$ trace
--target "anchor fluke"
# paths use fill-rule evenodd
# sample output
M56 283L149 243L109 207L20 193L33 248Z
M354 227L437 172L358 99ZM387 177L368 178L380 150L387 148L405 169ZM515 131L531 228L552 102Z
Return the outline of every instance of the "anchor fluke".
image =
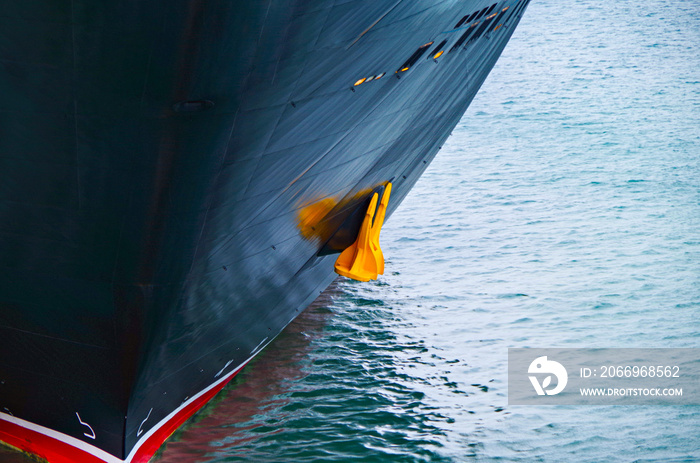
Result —
M385 218L386 210L390 196L392 184L387 183L380 203L378 194L374 193L367 210L356 241L342 252L336 261L335 266L336 273L359 281L367 281L375 279L384 272L384 258L379 241L380 232ZM379 207L376 206L379 201Z

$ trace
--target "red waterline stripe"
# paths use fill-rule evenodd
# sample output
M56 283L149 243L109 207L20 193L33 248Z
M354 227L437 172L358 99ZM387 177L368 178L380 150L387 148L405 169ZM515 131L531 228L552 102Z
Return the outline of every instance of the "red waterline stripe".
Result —
M71 445L38 432L4 420L0 420L0 440L22 451L36 455L52 463L104 463L104 460Z
M4 419L0 419L0 440L22 451L36 455L52 463L111 463L115 461L125 461L111 455L106 459L101 458L88 451L81 449L61 440ZM178 428L226 386L235 375L245 367L247 360L225 380L211 388L181 409L164 423L141 443L137 443L138 447L134 454L127 458L126 462L133 463L147 463L163 443ZM98 453L106 453L93 446L84 443L85 446L94 448Z
M201 408L219 392L223 389L228 382L246 365L244 364L229 378L213 388L189 404L181 410L155 432L140 446L129 463L147 463L159 448L172 434L178 428Z

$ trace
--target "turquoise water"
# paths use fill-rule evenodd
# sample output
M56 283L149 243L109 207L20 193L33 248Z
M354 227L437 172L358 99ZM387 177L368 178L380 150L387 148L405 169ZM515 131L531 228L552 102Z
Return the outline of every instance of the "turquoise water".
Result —
M381 233L388 273L376 283L337 282L234 381L217 403L174 436L157 459L158 463L248 461L279 462L548 461L700 461L700 406L525 407L507 405L507 347L700 347L700 3L692 1L535 0L480 93L433 164Z
M154 460L159 463L258 461L267 462L573 461L578 462L700 461L700 406L555 407L511 406L507 404L507 347L700 347L700 2L673 0L533 0L506 50L463 119L432 165L381 233L387 273L375 283L337 282L235 379L213 403L173 436ZM25 461L22 456L0 449L0 462Z

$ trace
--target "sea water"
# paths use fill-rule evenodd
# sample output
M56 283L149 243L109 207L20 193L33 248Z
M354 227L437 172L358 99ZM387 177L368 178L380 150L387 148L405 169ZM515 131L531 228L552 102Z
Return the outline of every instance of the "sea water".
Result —
M381 232L387 271L377 282L361 283L340 279L254 361L204 410L174 435L154 460L160 463L253 461L260 462L496 462L700 461L700 406L509 406L506 396L508 347L700 347L700 2L692 0L533 0L505 51L459 125L418 184ZM3 462L23 457L2 451Z
M280 462L547 461L700 461L700 406L509 406L507 400L507 351L509 347L700 347L700 2L676 0L533 0L505 51L455 131L413 191L381 231L387 271L376 283L338 281L247 368L217 401L169 442L157 459L159 463L249 461Z

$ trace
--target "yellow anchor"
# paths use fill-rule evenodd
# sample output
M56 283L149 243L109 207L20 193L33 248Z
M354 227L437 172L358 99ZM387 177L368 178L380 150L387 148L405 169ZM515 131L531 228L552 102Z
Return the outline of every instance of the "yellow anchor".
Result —
M384 260L383 253L380 247L379 238L391 192L392 184L388 183L385 188L379 207L377 209L378 194L374 193L367 210L356 241L342 252L335 263L335 272L341 275L360 281L367 281L378 278L378 274L384 274Z

